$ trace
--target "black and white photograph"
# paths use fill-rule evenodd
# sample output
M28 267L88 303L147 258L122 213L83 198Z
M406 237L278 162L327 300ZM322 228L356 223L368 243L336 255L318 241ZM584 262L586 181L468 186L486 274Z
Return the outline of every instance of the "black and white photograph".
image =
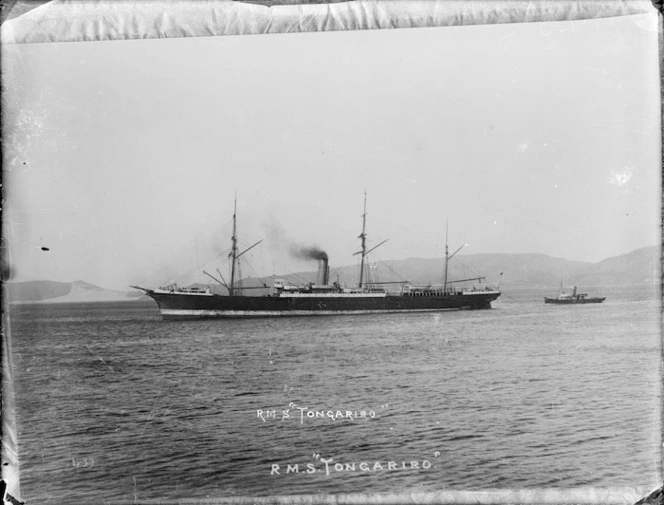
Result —
M47 504L230 503L635 503L662 486L661 200L662 186L660 55L662 16L650 1L477 2L472 0L308 2L300 1L51 1L5 3L2 24L3 503Z

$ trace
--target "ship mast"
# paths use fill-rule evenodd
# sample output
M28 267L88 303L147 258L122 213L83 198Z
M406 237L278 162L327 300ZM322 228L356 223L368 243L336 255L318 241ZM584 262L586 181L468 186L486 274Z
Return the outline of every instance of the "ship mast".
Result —
M236 270L237 272L237 277L241 278L239 258L252 249L263 241L262 239L247 248L241 252L238 253L238 249L237 245L238 241L237 236L236 215L237 203L237 198L235 195L233 218L233 233L231 238L232 244L231 252L229 254L229 258L231 258L231 273L230 284L226 285L230 296L234 296L236 291L235 284ZM250 287L244 287L240 286L237 290L240 291L246 289L255 289Z
M446 292L448 273L448 263L449 259L448 254L448 222L446 219L446 226L445 255L444 272L443 293L447 293Z
M362 215L363 220L362 233L357 237L361 239L361 250L353 254L355 255L360 254L361 256L360 272L359 283L359 287L362 288L364 283L364 273L365 257L370 253L388 241L388 239L385 240L368 250L366 248L366 214L367 216L366 207L366 190L364 193L364 211Z
M360 268L359 287L362 288L363 284L364 265L365 261L366 251L366 235L365 231L366 227L366 189L364 195L364 211L362 215L363 220L362 231L358 238L362 239L361 240L361 261Z
M234 288L235 272L237 260L237 245L236 222L237 195L235 195L234 203L233 222L233 233L231 239L232 243L232 247L229 256L231 259L231 274L230 283L228 287L229 296L234 296Z
M443 288L443 292L445 293L447 288L448 280L448 266L449 260L451 260L460 250L469 245L470 244L465 244L461 246L455 251L450 255L448 247L448 222L446 219L446 231L445 254L444 277ZM459 281L451 281L454 282L461 282ZM472 280L471 278L466 280Z

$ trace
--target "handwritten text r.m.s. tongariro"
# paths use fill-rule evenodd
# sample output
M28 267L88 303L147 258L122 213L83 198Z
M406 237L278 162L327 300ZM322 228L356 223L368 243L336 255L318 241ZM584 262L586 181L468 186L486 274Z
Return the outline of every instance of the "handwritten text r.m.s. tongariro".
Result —
M352 472L406 471L409 470L428 470L433 466L429 460L413 461L368 461L358 462L334 463L333 458L325 459L321 457L319 460L324 465L318 467L313 463L308 463L301 465L296 463L283 465L275 464L271 465L270 475L284 475L294 473L298 473L313 474L317 472L324 472L328 476L333 473Z
M317 410L295 406L295 410L300 412L295 412L290 409L280 410L256 409L257 418L265 422L271 419L275 420L279 419L283 421L290 418L299 419L300 424L304 424L306 420L323 419L334 420L349 420L372 419L376 417L376 412L372 410Z

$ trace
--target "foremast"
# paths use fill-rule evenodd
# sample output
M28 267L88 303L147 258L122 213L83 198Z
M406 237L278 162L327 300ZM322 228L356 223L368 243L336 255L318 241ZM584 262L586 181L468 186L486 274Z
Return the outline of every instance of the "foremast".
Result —
M231 239L232 244L231 251L229 255L231 259L231 272L230 283L228 286L229 296L233 296L235 291L234 282L235 284L235 274L238 257L237 240L237 227L236 220L237 198L236 194L234 200L233 223L233 231Z
M237 273L237 277L240 277L240 266L239 261L240 257L263 241L262 239L252 245L243 251L238 253L237 221L237 197L235 194L233 217L233 231L231 239L232 244L229 256L231 260L231 275L229 284L224 284L227 289L230 296L234 296L238 292L244 289L252 289L250 288L241 288L243 287L236 288L235 285L236 271Z

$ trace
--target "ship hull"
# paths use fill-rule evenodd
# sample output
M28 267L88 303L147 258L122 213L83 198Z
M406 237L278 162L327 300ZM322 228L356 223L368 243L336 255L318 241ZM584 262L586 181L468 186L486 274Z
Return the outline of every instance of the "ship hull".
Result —
M593 304L602 303L606 298L595 298L573 299L568 299L562 300L554 298L547 298L545 297L544 301L548 304L566 305L587 304Z
M191 295L176 293L159 293L146 291L156 302L164 319L243 318L344 315L407 312L426 312L452 310L491 309L490 303L499 296L500 292L480 292L476 293L433 296L406 296L398 295L376 296L327 296L323 297L249 296Z

